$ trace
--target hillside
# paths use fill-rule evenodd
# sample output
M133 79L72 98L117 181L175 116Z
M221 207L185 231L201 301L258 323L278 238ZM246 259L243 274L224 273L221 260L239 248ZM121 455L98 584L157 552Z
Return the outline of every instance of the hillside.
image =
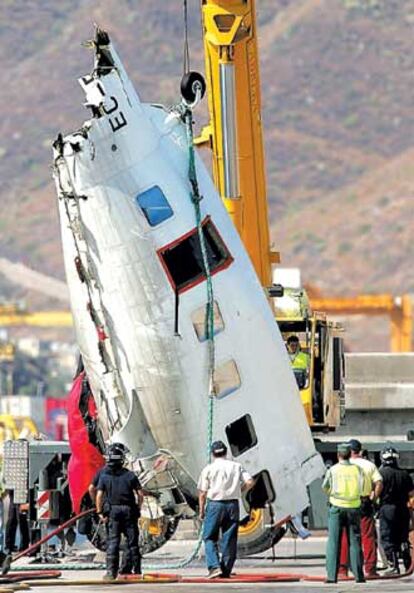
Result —
M413 88L414 53L411 47L414 21L414 0L257 0L260 31L261 73L272 234L285 266L302 266L304 280L318 286L327 294L353 294L363 291L414 292L413 245L411 241L414 143ZM54 190L51 178L51 141L59 131L69 132L88 117L76 78L91 70L91 54L79 44L93 35L93 22L110 31L143 100L169 103L176 99L182 70L182 0L159 1L106 0L98 3L91 0L3 0L0 7L0 48L4 66L0 71L2 117L0 121L0 257L22 262L44 273L63 279L62 262ZM190 37L193 68L203 69L198 2L190 2ZM21 295L21 291L0 273L0 292Z

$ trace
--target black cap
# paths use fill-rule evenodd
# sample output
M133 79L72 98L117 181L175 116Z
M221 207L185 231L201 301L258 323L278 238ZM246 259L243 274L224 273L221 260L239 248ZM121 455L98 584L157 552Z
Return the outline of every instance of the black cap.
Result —
M223 441L220 440L216 440L218 441L213 442L211 447L211 451L213 455L225 455L227 452L227 447Z
M352 451L357 453L361 452L362 448L362 445L360 441L356 439L350 439L348 443L351 450Z

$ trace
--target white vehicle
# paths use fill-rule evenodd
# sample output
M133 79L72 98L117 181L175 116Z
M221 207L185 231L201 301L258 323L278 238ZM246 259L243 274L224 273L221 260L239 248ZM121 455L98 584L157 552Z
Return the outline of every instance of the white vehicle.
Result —
M93 117L78 131L54 142L55 171L65 265L78 344L99 412L99 422L106 440L125 442L135 459L134 467L142 473L148 489L174 492L158 510L181 515L196 504L196 480L206 461L208 424L214 438L228 442L230 453L258 480L249 502L254 506L264 508L277 524L308 507L307 486L324 472L322 462L314 447L286 350L266 297L240 239L201 160L196 156L196 171L201 197L199 219L192 196L194 188L189 181L189 144L183 106L168 110L158 105L143 104L132 85L106 33L98 30L94 43L95 61L92 74L79 79ZM250 552L271 528L265 519L247 537ZM206 332L206 305L214 307L214 342ZM185 504L176 504L178 491Z

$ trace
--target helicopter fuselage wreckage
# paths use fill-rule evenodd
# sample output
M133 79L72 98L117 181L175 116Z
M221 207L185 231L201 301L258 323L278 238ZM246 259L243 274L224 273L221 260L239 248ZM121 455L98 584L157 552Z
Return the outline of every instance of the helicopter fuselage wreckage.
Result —
M122 441L130 449L131 465L140 475L150 500L149 520L163 517L166 523L193 514L197 503L196 479L207 460L206 449L211 438L225 440L232 455L256 478L256 484L245 505L261 509L258 520L241 534L240 545L248 552L256 551L271 534L272 526L308 507L307 486L324 471L322 462L315 450L285 347L266 297L247 254L203 163L193 152L191 138L191 107L185 102L172 109L141 103L106 33L98 30L94 43L95 59L93 73L80 79L92 117L78 131L55 140L54 163L65 265L77 340L97 411L97 425L106 442ZM155 547L166 541L165 530L155 538Z

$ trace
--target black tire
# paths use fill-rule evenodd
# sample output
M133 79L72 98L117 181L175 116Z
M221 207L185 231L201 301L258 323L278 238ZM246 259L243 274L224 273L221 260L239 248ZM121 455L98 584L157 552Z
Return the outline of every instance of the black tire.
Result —
M245 545L238 543L237 552L239 558L246 557L263 552L276 545L283 538L286 533L286 529L282 527L272 529L268 529L259 536L255 541Z
M245 557L265 551L278 543L286 533L285 527L270 527L271 516L268 508L264 509L255 509L251 511L249 520L244 525L239 527L238 550L238 557Z
M180 88L182 97L189 103L193 103L195 101L197 94L197 88L199 85L201 92L201 98L203 98L206 90L206 84L203 76L199 72L191 71L183 75L181 82Z

